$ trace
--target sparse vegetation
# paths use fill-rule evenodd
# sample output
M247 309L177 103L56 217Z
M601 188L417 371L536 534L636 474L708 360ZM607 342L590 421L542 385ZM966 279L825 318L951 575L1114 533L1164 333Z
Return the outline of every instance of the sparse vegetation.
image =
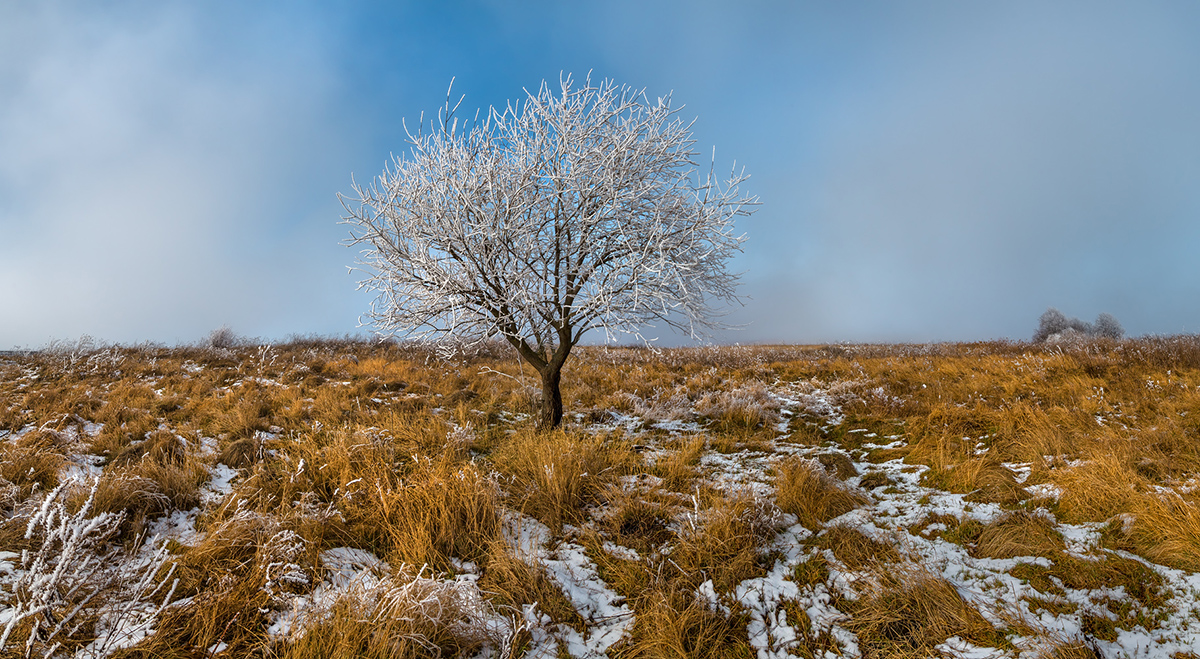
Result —
M561 430L539 430L530 372L505 348L489 344L453 360L405 344L300 339L286 344L131 348L82 342L0 358L0 629L8 629L2 657L81 651L120 657L432 656L458 653L605 652L611 656L756 656L763 648L805 657L858 651L864 656L926 656L966 644L1042 656L1088 656L1132 630L1153 637L1166 656L1186 656L1196 638L1178 624L1197 603L1174 571L1200 571L1200 340L1190 337L1070 343L678 349L580 349L562 389L570 414ZM38 584L60 555L89 567L59 578L61 598ZM70 552L54 519L87 531Z

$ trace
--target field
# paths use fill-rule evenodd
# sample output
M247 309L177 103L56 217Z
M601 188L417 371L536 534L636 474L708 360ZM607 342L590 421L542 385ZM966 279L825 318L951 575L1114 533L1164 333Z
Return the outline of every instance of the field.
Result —
M837 657L1200 657L1200 338L1168 337L1033 345L1020 343L729 347L662 350L581 348L563 372L567 422L560 431L539 431L533 425L539 382L499 345L451 359L408 344L320 340L226 347L66 346L0 359L0 657Z

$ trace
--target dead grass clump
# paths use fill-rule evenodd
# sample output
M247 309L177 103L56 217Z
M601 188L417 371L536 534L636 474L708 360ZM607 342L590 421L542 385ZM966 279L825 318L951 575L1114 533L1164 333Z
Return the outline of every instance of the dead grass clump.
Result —
M216 461L237 469L248 469L261 458L261 443L256 437L247 437L228 443L221 451Z
M690 491L692 482L696 475L695 467L699 462L705 447L705 440L703 435L681 439L664 454L657 456L650 472L662 479L663 485L670 489L683 492Z
M781 418L780 414L781 404L761 382L746 382L730 390L705 393L696 403L695 408L697 413L710 419L715 430L728 432L732 431L749 430L778 423Z
M386 659L416 657L473 656L487 643L499 645L512 640L490 623L492 608L470 583L443 580L410 570L386 579L376 587L360 589L342 596L329 609L307 613L302 631L296 632L281 653L285 659L302 659L336 657L353 657L365 659ZM501 649L505 657L513 648L505 647Z
M1015 461L1032 462L1035 471L1043 469L1044 456L1062 455L1077 450L1077 446L1068 427L1061 423L1065 420L1060 412L1055 419L1046 410L1025 400L1008 399L996 417L997 426L996 435L1007 439Z
M105 425L98 435L92 439L90 450L94 454L112 457L120 453L126 446L143 440L147 434L158 428L159 422L157 418L145 410L134 408L116 409L118 405L110 400L101 411L97 421Z
M145 440L127 446L111 459L111 464L116 466L124 467L137 462L149 461L162 465L182 465L186 459L187 447L183 439L168 430L157 430L146 435Z
M604 518L602 529L615 538L618 544L631 547L645 553L662 545L673 537L670 527L672 523L672 515L668 507L661 502L652 500L649 495L644 496L637 492L622 492L616 491L608 496L610 502L608 515Z
M839 452L832 453L823 453L817 456L817 459L825 469L827 473L834 475L836 478L843 481L859 474L853 462L846 454Z
M1008 513L984 525L975 543L973 555L988 558L1012 558L1024 556L1036 556L1054 559L1066 548L1061 535L1057 530L1053 521L1044 515L1022 510Z
M256 431L267 431L271 423L272 405L267 392L255 385L245 385L230 389L222 402L226 409L217 413L208 428L215 434L227 435L233 439L252 437ZM318 404L333 391L332 389L322 388L317 393Z
M1119 453L1098 450L1085 464L1075 468L1055 470L1051 480L1063 490L1059 500L1059 509L1068 522L1104 521L1120 513L1131 512L1137 489L1144 489L1145 482Z
M1080 640L1058 641L1038 655L1043 659L1103 659L1103 655L1092 645Z
M817 529L826 522L865 504L868 500L866 496L850 489L829 475L819 462L793 457L780 462L776 467L776 501L782 511L796 515L804 526L811 529Z
M670 556L676 567L684 573L683 578L694 588L709 578L713 581L717 592L728 591L746 579L761 575L765 571L759 561L760 550L775 534L780 526L779 509L772 503L747 494L730 497L716 497L705 510L686 514L680 525L678 544L672 549Z
M282 528L277 519L240 507L220 521L210 521L206 534L195 546L178 548L179 593L191 598L163 613L154 636L137 646L129 656L155 657L203 654L212 645L223 642L232 656L250 656L260 653L268 644L266 631L272 609L283 606L291 594L305 593L312 585L312 565L305 559L311 544L291 531Z
M429 565L440 570L451 569L450 557L479 561L486 556L490 546L499 539L499 490L494 480L473 466L442 462L429 464L427 468L411 472L400 486L391 490L378 490L368 495L369 508L356 510L351 524L377 524L387 543L387 556L395 561L415 565Z
M887 570L878 570L874 573L879 589L857 601L845 626L857 634L864 659L892 659L902 657L922 658L935 654L934 648L953 635L983 645L996 645L997 632L972 604L964 600L952 583L920 566L908 565L903 567L889 566Z
M756 655L748 642L745 617L740 615L727 616L698 599L694 590L681 591L657 591L647 595L643 606L638 608L630 642L615 651L615 656L632 658L727 659L750 659Z
M145 527L148 518L167 512L172 508L172 498L166 495L155 481L131 474L106 471L101 477L94 496L93 509L98 513L120 513L124 512L125 516L120 529L120 537L124 538L132 536L136 537ZM71 509L76 509L83 504L86 493L76 492L67 500Z
M414 422L404 438L392 438L382 431L356 432L338 430L271 440L255 450L267 457L254 463L247 478L239 484L235 499L242 499L252 510L277 516L291 527L313 538L324 537L337 538L340 543L366 548L386 558L417 565L428 564L438 570L450 570L450 556L478 561L491 541L497 537L499 488L495 480L468 461L468 441L455 439L467 433L446 433L445 424L432 416ZM433 444L423 436L438 435L442 447L431 455L418 450L417 441Z
M877 471L872 471L866 474L860 479L859 484L860 488L870 491L880 487L886 487L893 484L892 478L882 469Z
M845 567L851 570L860 570L879 563L891 563L900 560L900 553L895 544L882 541L864 533L860 530L848 525L836 524L827 528L817 539L816 543L819 547L830 550Z
M960 461L973 455L976 438L991 434L996 427L997 415L991 407L983 404L959 405L955 403L972 397L954 395L931 408L927 415L914 417L909 424L907 429L913 449L912 458L928 464L941 464Z
M510 492L521 511L538 519L555 530L565 523L579 522L585 516L587 507L601 503L608 486L630 470L637 456L625 441L611 441L604 437L560 431L541 432L531 429L523 429L514 434L509 442L499 447L491 456L499 472L511 479Z
M44 491L53 489L57 485L59 469L67 462L55 433L39 431L33 431L15 440L0 441L0 477L20 488L22 499L28 497L35 487Z
M525 605L536 605L538 610L549 615L552 621L579 628L583 621L573 604L567 599L559 585L551 580L543 566L531 564L514 555L507 543L500 541L492 545L486 558L486 563L478 582L480 590L490 594L490 598L495 604L519 610Z
M1152 560L1177 568L1192 571L1200 571L1200 510L1195 503L1173 493L1147 494L1139 499L1132 530L1132 539L1141 554Z
M14 432L24 427L27 423L27 415L20 404L14 403L10 405L6 404L0 404L0 430Z
M156 659L164 657L184 657L205 656L212 645L225 644L227 656L256 656L268 645L266 631L269 624L270 597L263 589L259 579L224 576L196 592L193 598L163 611L156 626L157 633L136 646L122 651L121 658Z
M1012 473L993 457L969 458L958 464L947 464L931 468L922 475L921 483L926 486L944 490L949 492L968 494L965 500L973 502L989 502L1010 505L1015 504L1029 495L1016 483Z

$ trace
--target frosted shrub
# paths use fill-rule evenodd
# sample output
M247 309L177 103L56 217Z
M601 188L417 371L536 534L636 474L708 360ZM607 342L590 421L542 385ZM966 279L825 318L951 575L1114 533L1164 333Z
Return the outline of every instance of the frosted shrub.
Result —
M735 421L749 427L753 427L779 422L781 405L762 382L751 382L739 386L731 390L706 393L696 403L696 412L703 416L727 422Z
M223 326L212 331L207 338L206 343L206 347L213 349L229 349L237 347L245 342L227 325Z
M311 653L336 656L369 648L389 648L389 653L399 655L431 653L441 655L445 649L474 655L475 650L486 647L498 649L500 656L509 656L514 636L524 630L524 623L515 616L503 616L486 600L472 579L445 580L427 573L426 569L404 565L391 576L354 582L349 589L331 598L322 598L319 589L316 604L301 615L301 626L292 637L299 654Z
M647 422L651 423L669 421L687 421L694 417L692 405L685 391L677 390L670 393L662 392L643 398L628 392L621 392L615 395L615 400L621 409L626 410Z
M296 564L308 547L308 542L293 531L282 530L271 537L259 550L256 561L264 576L264 589L273 600L280 602L285 599L283 594L306 589L310 586L310 578L303 568Z
M1101 313L1097 318L1094 328L1095 335L1099 337L1115 340L1121 339L1124 334L1123 328L1117 319L1112 315L1105 313Z
M1039 324L1032 339L1034 343L1055 342L1074 339L1099 338L1118 340L1124 336L1124 330L1115 317L1107 313L1101 313L1094 324L1088 323L1077 318L1069 318L1056 308L1049 308L1039 319Z

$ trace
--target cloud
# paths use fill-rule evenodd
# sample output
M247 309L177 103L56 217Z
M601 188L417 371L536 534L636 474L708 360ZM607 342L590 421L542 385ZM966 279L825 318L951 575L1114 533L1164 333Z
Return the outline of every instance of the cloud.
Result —
M755 322L747 336L760 340L953 340L1004 336L1026 338L1047 305L1089 317L1106 310L1118 316L1133 333L1200 330L1200 310L1180 307L1179 300L1193 298L1200 288L1200 274L1187 265L1200 237L1195 219L1200 203L1194 184L1200 167L1200 83L1194 76L1198 50L1176 14L1128 9L1081 15L1067 11L1018 12L928 29L919 25L896 26L905 36L882 53L842 105L840 116L827 115L802 192L785 197L795 210L774 209L762 227L746 224L753 237L778 244L809 244L809 248L787 268L748 273L747 291L756 298L738 316Z
M298 319L311 285L321 294L347 255L336 252L336 201L330 191L306 192L302 187L322 158L337 160L341 142L328 117L338 83L321 56L321 42L277 39L257 29L279 17L247 15L241 25L225 26L177 5L158 5L138 16L54 4L21 5L3 22L0 81L0 194L0 236L0 330L0 344L39 344L50 338L92 333L113 340L189 340L226 321L247 333L283 329L273 318ZM328 254L287 254L286 248L316 224L328 227ZM326 211L325 217L313 218L314 208Z
M750 327L721 337L727 341L946 340L1027 337L1048 305L1087 319L1107 310L1132 334L1200 330L1200 307L1183 303L1200 293L1193 253L1200 242L1200 86L1199 12L1188 4L914 4L639 3L511 5L383 4L325 10L312 4L5 3L0 19L0 348L89 333L108 340L194 340L224 322L250 335L351 331L368 301L344 270L355 256L342 246L335 193L378 173L390 153L404 151L400 118L437 110L452 75L469 108L502 103L563 70L644 86L652 97L673 90L686 118L694 117L698 152L717 146L717 165L745 164L764 206L742 225L750 239L733 269L745 271L746 304L727 319Z

